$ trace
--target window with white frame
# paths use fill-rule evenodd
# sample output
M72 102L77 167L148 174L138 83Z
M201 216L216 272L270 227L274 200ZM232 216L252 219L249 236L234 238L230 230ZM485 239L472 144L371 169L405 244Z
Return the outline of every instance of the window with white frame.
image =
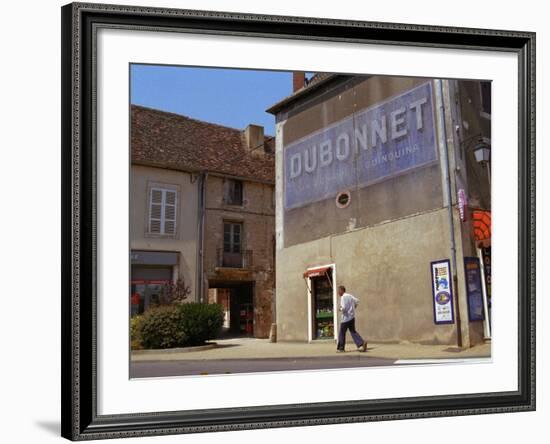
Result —
M173 236L176 232L177 194L176 190L159 188L150 188L149 211L149 218L148 231L150 234L169 235Z
M224 222L224 253L241 253L242 223Z

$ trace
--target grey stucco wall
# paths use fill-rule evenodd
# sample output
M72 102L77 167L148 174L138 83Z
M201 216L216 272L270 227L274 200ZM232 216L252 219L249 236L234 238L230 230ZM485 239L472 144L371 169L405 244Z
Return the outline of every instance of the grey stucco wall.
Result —
M336 263L335 285L344 284L349 292L361 299L357 314L356 327L368 341L395 342L406 340L422 343L456 344L455 325L434 325L433 314L430 261L449 258L449 238L446 209L440 209L377 225L292 246L278 251L277 262L277 319L279 340L308 340L307 299L307 287L303 274L307 267Z
M388 177L378 183L362 186L357 183L347 189L351 194L351 202L347 208L337 208L335 201L336 194L345 189L334 189L331 196L323 200L286 210L282 222L284 226L284 243L285 247L337 233L346 232L349 228L363 227L421 212L438 208L443 205L440 168L437 160L430 165L415 168L393 177ZM320 130L379 103L427 83L426 79L374 76L362 80L352 79L346 84L325 95L323 100L308 107L304 106L294 111L282 127L283 131L278 131L278 137L283 140L282 146L277 149L284 151L288 145L310 134ZM349 170L343 174L356 174L355 170ZM319 214L324 216L321 224L318 220ZM280 182L284 174L281 170ZM280 163L282 158L276 158Z
M439 92L438 80L433 83L434 124L438 139L438 161L364 187L351 187L351 204L345 208L338 208L333 197L284 211L284 166L282 160L286 147L314 131L324 128L352 113L414 88L427 79L395 78L374 76L364 80L355 79L339 86L333 91L324 91L321 97L311 97L311 105L306 101L278 115L276 156L277 162L277 324L279 340L308 341L308 290L303 274L310 267L335 264L335 285L344 284L350 292L361 299L357 319L357 328L369 341L390 342L410 341L420 343L457 345L457 328L460 324L462 345L467 347L483 341L482 322L469 322L463 264L464 256L472 255L470 224L460 220L456 200L459 165L455 161L460 144L455 138L456 116L449 111L461 106L455 92L448 92L448 80L442 83L443 97ZM430 262L449 258L457 280L453 284L455 298L455 324L436 325L433 318L433 298L431 284ZM456 263L452 257L449 215L453 218L456 253ZM447 154L449 158L451 211L449 207L448 183L444 173Z

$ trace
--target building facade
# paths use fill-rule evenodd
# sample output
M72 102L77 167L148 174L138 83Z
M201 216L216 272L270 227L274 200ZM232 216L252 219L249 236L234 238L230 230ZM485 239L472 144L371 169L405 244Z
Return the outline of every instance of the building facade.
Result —
M141 165L131 165L130 225L132 314L142 313L153 304L160 304L164 285L180 280L189 286L190 296L196 295L198 289L196 283L198 256L197 252L199 235L197 220L199 189L197 183L192 174L168 169Z
M490 83L398 77L315 74L307 84L294 81L295 92L267 110L276 116L276 253L277 275L276 323L278 340L299 341L335 339L338 326L337 286L342 284L361 300L357 313L357 329L370 341L460 345L465 348L490 338L490 270L483 266L490 258L490 182L488 163L475 161L476 150L490 147ZM484 264L479 258L485 254Z
M274 165L273 142L264 135L262 126L250 125L243 131L139 106L132 106L131 227L131 313L141 313L153 304L162 304L167 284L183 286L189 294L186 300L223 304L226 310L225 325L227 332L267 338L273 320L274 266Z

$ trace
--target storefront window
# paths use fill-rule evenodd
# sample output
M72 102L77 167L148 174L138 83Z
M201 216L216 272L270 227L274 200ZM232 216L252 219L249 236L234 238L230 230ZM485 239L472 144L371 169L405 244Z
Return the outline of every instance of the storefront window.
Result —
M133 316L144 313L148 309L161 304L161 293L163 285L168 284L170 281L156 281L136 280L131 282L131 315Z

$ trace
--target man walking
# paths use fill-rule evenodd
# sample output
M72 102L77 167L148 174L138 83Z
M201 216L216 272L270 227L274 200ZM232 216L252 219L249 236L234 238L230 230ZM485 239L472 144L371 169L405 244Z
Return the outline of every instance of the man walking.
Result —
M355 309L360 301L357 298L346 292L346 288L342 284L338 288L338 294L340 298L340 310L342 313L342 320L339 331L337 347L338 352L345 352L346 331L349 329L353 340L356 346L358 351L365 352L367 348L367 344L355 329Z

